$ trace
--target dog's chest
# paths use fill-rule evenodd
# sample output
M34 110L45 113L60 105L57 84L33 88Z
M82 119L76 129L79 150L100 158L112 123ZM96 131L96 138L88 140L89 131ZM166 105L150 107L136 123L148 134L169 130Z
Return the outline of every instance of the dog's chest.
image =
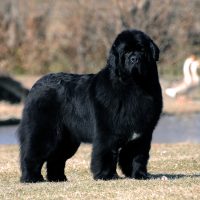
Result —
M141 133L143 133L147 130L149 126L154 126L156 115L156 107L152 97L147 96L147 97L136 98L130 99L124 99L121 104L121 108L119 103L118 110L116 106L114 122L114 124L118 126L119 130L123 130L123 135L125 131L126 132L128 137L128 140L133 140L138 139L141 135Z
M130 136L128 140L131 141L139 139L141 136L141 134L136 132L133 132Z

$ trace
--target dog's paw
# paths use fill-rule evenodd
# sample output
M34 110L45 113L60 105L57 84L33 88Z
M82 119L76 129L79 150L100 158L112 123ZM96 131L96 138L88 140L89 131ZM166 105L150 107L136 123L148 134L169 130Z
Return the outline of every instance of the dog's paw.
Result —
M22 176L20 180L21 183L32 183L45 182L44 178L41 176L37 176L33 177L29 176L24 177L26 176Z
M101 174L97 175L94 175L94 180L106 180L104 181L110 180L114 180L119 179L119 177L117 173L110 175Z
M65 175L62 175L58 176L47 176L47 180L51 182L63 182L67 181L67 179Z
M140 180L146 180L150 178L149 174L145 172L141 171L136 171L138 172L133 173L131 177L132 178Z

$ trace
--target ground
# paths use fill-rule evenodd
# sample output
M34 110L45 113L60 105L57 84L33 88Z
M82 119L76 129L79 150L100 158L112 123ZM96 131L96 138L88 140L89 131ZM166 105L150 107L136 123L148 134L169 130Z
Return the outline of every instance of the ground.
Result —
M151 152L151 156L148 168L150 173L154 176L149 180L141 181L121 178L123 179L112 181L93 181L89 168L90 163L91 145L82 145L76 155L66 163L66 174L69 181L62 183L51 183L23 184L19 183L20 172L19 169L19 147L16 145L0 145L0 199L10 199L15 200L32 199L50 199L89 200L107 200L111 199L122 200L120 199L127 200L164 199L168 200L173 199L175 200L180 199L200 199L200 144L153 144ZM193 98L183 96L175 100L169 98L164 95L164 112L175 114L187 113L200 111L200 101ZM2 101L0 104L0 119L3 119L11 117L21 117L21 112L24 104L16 105L11 105ZM40 77L25 77L21 76L16 78L29 88ZM43 170L43 174L45 174L45 167Z
M0 145L0 199L10 199L14 200L33 199L49 199L56 200L54 199L92 200L96 199L101 200L107 200L111 199L122 200L120 199L127 200L163 199L169 200L186 199L200 199L200 152L199 154L200 144L172 144L168 145L162 144L153 144L151 152L151 157L148 168L150 173L154 176L149 180L133 180L124 178L113 181L94 181L90 172L89 167L91 149L91 145L82 145L76 155L68 161L65 170L68 178L68 182L60 183L49 183L25 184L19 183L19 165L18 157L19 155L18 146L14 145ZM43 174L45 174L45 167L43 170Z

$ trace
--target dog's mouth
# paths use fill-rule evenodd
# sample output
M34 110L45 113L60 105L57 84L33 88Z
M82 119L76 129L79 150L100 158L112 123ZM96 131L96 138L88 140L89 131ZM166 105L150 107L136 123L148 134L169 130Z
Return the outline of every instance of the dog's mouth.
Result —
M133 66L131 71L131 75L132 77L139 76L141 73L141 68L139 64L136 65L138 66Z
M142 59L138 58L136 59L138 60L136 60L129 65L129 71L130 75L134 77L137 76L138 76L143 74L143 70L144 66L143 68L144 62L143 64Z

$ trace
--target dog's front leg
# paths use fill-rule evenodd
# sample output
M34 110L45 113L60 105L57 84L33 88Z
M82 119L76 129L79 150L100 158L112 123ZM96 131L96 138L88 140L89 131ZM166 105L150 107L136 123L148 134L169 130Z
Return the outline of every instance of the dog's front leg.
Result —
M91 163L91 170L93 174L93 178L96 180L100 179L101 180L106 180L117 179L118 177L116 170L117 161L118 155L118 151L117 149L112 147L113 146L107 143L108 140L102 143L103 140L98 139L100 140L95 140L93 144L92 158Z
M147 166L149 157L149 153L151 145L151 134L144 134L141 138L131 141L130 141L120 150L119 157L119 165L123 173L128 177L138 179L148 179Z

